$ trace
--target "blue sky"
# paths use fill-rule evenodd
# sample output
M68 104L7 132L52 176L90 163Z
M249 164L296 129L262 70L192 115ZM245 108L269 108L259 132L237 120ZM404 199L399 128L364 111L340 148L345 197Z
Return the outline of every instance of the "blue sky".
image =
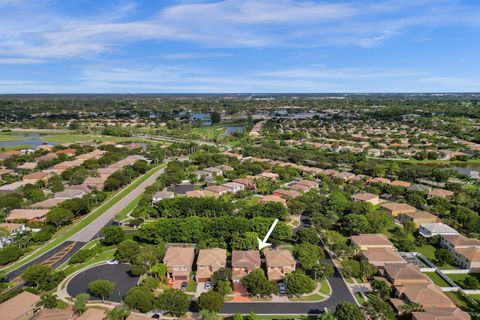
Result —
M480 1L442 0L358 0L354 1L260 0L191 1L141 0L0 0L0 93L168 93L279 92L417 92L480 91Z

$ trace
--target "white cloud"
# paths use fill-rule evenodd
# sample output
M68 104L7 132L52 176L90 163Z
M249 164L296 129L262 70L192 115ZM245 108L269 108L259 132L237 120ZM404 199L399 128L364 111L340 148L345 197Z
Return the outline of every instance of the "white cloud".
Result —
M1 10L0 39L0 54L19 57L44 58L92 57L102 53L121 51L124 45L139 41L170 41L193 42L206 47L219 48L244 47L299 47L340 45L376 46L389 39L403 33L412 26L479 25L480 7L464 5L456 1L394 1L390 0L329 3L312 1L274 0L227 0L214 2L188 3L169 6L142 19L129 18L132 11L142 9L130 1L95 16L71 16L58 13L48 6L49 2L32 2L18 7L14 10ZM12 0L8 1L3 3L18 2Z
M0 58L0 64L40 64L45 62L45 61L41 59L25 58Z

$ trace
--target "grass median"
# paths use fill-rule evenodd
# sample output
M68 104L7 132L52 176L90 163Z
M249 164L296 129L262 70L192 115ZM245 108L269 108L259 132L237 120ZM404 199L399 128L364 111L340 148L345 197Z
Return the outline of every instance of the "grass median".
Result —
M34 260L58 245L65 241L79 231L87 226L104 213L120 200L127 195L156 172L166 166L163 164L153 168L146 173L135 180L125 188L118 192L112 195L99 206L60 236L52 240L36 251L13 264L2 269L1 270L7 273L11 272L24 265Z

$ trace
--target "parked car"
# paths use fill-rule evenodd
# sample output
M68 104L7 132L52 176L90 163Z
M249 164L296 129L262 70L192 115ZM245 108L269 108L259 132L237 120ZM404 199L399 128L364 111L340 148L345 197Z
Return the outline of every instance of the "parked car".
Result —
M185 290L187 287L187 282L182 282L181 285L181 290Z
M286 291L286 287L284 283L282 282L281 281L278 285L279 294L281 295L285 295Z
M206 281L205 284L204 288L207 290L210 290L211 288L211 282L210 281Z
M117 260L109 260L111 261L107 261L107 264L111 265L115 265L119 264L119 261Z

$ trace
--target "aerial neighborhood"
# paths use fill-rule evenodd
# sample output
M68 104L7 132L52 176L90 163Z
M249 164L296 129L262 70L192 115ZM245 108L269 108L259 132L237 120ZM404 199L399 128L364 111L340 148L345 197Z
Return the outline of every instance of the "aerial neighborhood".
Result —
M198 103L210 108L208 113L174 100L126 99L125 104L135 103L136 108L125 110L125 117L112 117L109 103L92 113L85 108L80 118L70 118L68 123L54 119L31 138L35 144L0 151L0 260L1 268L0 319L84 319L209 318L254 319L290 315L310 315L320 319L365 319L464 320L478 317L480 302L480 182L478 178L480 123L474 119L462 121L463 127L454 127L458 118L438 118L418 99L419 106L398 114L397 108L379 96L374 106L359 98L351 98L356 106L344 107L342 99L326 98L328 108L312 98L297 98L295 107L284 98L250 100L231 97L229 110L212 98L206 97ZM0 135L1 139L14 141L37 130L39 120L12 121ZM439 106L437 112L450 113L452 109ZM158 103L165 104L164 109L151 109ZM49 117L39 112L34 119ZM63 105L70 111L69 99Z

